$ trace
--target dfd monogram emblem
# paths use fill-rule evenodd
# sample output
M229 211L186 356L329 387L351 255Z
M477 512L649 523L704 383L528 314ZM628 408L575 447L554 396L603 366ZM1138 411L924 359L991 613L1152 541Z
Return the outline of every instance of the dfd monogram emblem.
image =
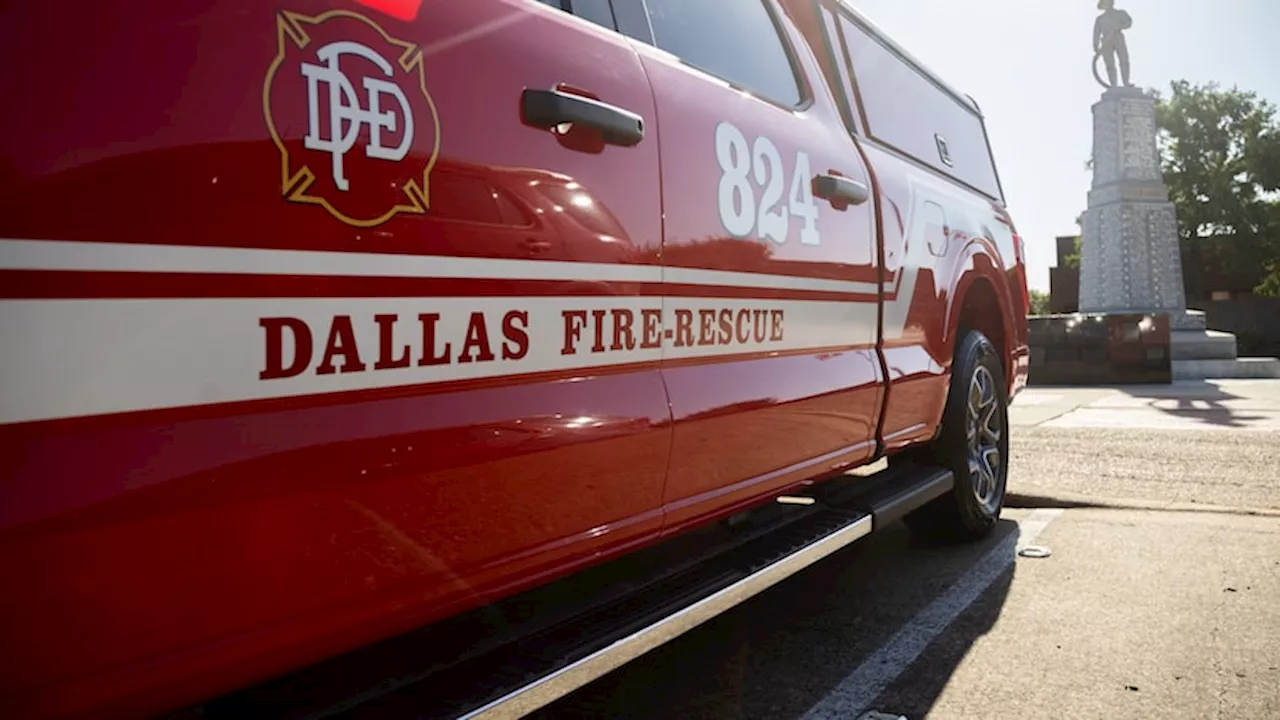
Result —
M422 52L413 44L393 39L370 19L347 11L331 11L312 18L285 11L277 17L278 55L267 72L263 94L265 122L281 156L281 193L287 201L319 205L347 224L364 227L383 224L399 213L424 213L429 208L429 176L439 152L439 123L432 100L426 90Z
M363 126L369 126L370 139L364 150L368 157L396 161L404 159L413 140L413 117L406 95L395 83L366 76L361 81L368 98L368 109L361 107L354 85L339 67L339 59L344 53L366 58L388 77L393 77L391 64L370 48L355 42L338 41L320 48L316 55L327 64L323 66L304 63L300 67L307 80L309 125L304 141L304 148L331 153L333 179L338 189L345 192L349 189L349 183L343 173L343 156L352 149ZM398 102L403 124L402 139L395 148L386 148L381 143L381 130L396 132L397 116L392 111L380 111L380 96L391 95ZM320 83L328 85L329 132L334 136L328 139L321 136Z

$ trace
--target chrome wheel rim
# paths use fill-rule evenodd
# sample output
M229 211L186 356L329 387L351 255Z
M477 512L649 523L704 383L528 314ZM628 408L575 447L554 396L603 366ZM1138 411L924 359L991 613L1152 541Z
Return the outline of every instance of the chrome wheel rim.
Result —
M969 471L971 488L978 503L990 513L995 513L1003 494L1002 473L1004 460L1001 450L1001 444L1004 434L1004 419L1000 411L997 385L990 371L985 366L979 366L970 381L967 404L967 430Z

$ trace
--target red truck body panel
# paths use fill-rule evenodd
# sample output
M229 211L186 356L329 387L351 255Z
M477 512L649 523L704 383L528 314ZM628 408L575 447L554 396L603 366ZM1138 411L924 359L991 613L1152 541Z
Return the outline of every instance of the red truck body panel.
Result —
M669 278L701 269L777 277L751 293L752 305L785 314L787 333L807 333L805 345L762 357L724 358L713 364L681 364L674 356L664 360L663 371L675 421L671 463L664 494L669 532L750 503L813 476L862 462L873 455L883 385L875 353L879 270L874 251L875 231L870 204L837 210L828 202L815 197L813 228L791 210L807 211L791 197L793 177L835 169L864 183L868 179L859 154L842 129L833 99L822 85L804 89L800 108L756 98L650 45L637 47L655 93L659 139L664 159L709 157L710 162L664 162L662 172L664 227L663 261ZM793 25L783 24L802 76L816 76L814 57ZM753 186L757 201L732 199L740 214L726 223L720 212L735 213L717 196L726 189L732 194L735 163L741 171L739 192ZM725 226L740 221L754 233L771 232L767 240L745 242ZM708 145L718 149L735 141L743 152L707 156ZM721 334L717 316L711 334Z
M811 3L771 4L803 82L804 103L790 108L749 96L644 44L529 0L242 3L169 0L122 9L104 1L69 11L34 2L0 7L0 58L10 112L0 115L0 459L0 705L6 715L127 715L164 711L507 596L933 435L945 400L951 352L968 288L986 282L1013 391L1025 377L1025 275L1011 225L949 221L945 252L918 256L920 187L986 217L1005 216L1001 208L847 132ZM529 87L593 98L641 116L646 138L630 148L608 144L585 126L553 132L523 122L520 98ZM877 201L839 208L794 179L802 156L814 174L833 172L873 185ZM346 86L363 108L377 95L383 115L308 114L318 84L339 88L334 69L373 80ZM777 203L749 217L718 195L738 183ZM716 155L718 138L736 150L740 137L770 170L741 171L743 154Z

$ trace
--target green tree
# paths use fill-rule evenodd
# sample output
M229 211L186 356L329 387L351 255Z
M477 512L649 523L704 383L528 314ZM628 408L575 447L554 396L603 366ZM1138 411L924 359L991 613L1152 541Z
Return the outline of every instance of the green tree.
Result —
M1280 131L1275 106L1251 92L1220 88L1217 84L1193 85L1186 81L1175 81L1167 99L1152 91L1157 100L1157 118L1163 175L1178 213L1187 296L1202 299L1212 290L1221 289L1280 295Z
M1063 258L1064 267L1071 268L1078 270L1080 269L1081 237L1077 236L1074 240L1074 249L1072 253L1066 254Z
M1266 268L1267 273L1263 280L1259 285L1255 287L1254 292L1259 295L1280 298L1280 262L1273 262L1268 264Z
M1029 315L1045 315L1050 314L1050 297L1048 293L1039 290L1031 289L1029 292L1030 304Z
M1080 266L1081 240L1081 234L1077 234L1074 240L1073 251L1063 257L1063 267L1079 270ZM1082 232L1083 228L1083 213L1080 213L1074 220L1078 230Z

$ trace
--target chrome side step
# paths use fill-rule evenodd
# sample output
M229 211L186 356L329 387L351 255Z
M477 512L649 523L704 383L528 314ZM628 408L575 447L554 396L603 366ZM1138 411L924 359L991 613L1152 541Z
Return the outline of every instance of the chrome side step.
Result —
M518 718L543 707L734 607L801 570L872 532L872 516L863 515L830 534L771 564L683 610L656 622L565 668L508 694L462 717L465 720L482 719Z

